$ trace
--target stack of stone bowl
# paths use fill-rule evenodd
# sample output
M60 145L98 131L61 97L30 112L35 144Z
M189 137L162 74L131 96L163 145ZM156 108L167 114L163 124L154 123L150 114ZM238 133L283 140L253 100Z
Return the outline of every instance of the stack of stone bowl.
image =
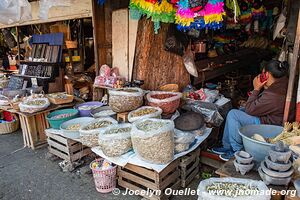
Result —
M235 158L234 165L235 167L237 172L239 172L243 175L244 175L252 169L254 165L253 158L250 154L244 151L239 151L234 154L236 159Z
M277 185L288 185L291 180L293 172L294 172L290 158L292 153L282 142L278 142L269 152L269 156L266 156L265 160L261 162L261 164L258 170L260 176L265 183L265 184L270 185L268 184Z

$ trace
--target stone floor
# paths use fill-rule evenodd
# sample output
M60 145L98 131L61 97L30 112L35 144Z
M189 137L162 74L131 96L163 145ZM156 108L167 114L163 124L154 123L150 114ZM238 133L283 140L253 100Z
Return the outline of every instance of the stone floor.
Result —
M112 194L100 194L95 189L92 175L83 173L83 168L76 173L62 172L61 168L58 165L59 160L54 161L47 159L47 148L38 149L34 151L28 148L23 148L23 140L21 130L15 133L7 135L0 135L0 199L7 200L72 200L94 200L98 199L119 200L129 200L142 199L138 196L120 195L116 196ZM174 196L170 199L178 200L197 199L197 196ZM193 181L191 185L187 187L195 190L199 183L199 179Z

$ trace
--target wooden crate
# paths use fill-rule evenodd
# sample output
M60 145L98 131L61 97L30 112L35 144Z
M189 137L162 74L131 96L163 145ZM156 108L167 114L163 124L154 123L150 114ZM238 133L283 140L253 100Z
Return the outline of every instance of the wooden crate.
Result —
M128 122L128 116L129 112L124 112L122 113L117 113L117 121L120 122Z
M79 142L64 137L62 136L48 132L46 133L48 138L49 139L47 139L49 147L48 148L50 153L55 155L62 159L72 162L76 161L91 153L91 149L90 148L83 145Z
M179 165L180 171L181 187L185 188L187 186L192 182L194 178L198 176L199 178L200 164L200 152L201 150L199 146L198 148L188 154L184 156L179 159L180 161Z
M130 164L128 164L124 167L118 167L118 183L121 187L126 188L130 190L138 191L144 198L152 200L168 199L169 196L164 194L166 189L170 188L174 190L180 188L180 177L179 162L179 158L167 166L164 170L159 173L153 170L138 166ZM150 191L154 193L152 197L149 192L144 192L146 191Z
M45 129L49 128L49 124L46 118L49 112L43 112L45 113L40 113L32 116L20 115L19 114L20 122L23 134L24 145L31 148L31 149L35 149L40 147L46 144L47 142L45 133Z

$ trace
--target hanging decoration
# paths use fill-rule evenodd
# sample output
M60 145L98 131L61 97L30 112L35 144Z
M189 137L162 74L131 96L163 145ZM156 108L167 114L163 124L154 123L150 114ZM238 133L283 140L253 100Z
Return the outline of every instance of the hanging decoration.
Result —
M249 3L245 0L241 2L240 7L241 10L240 21L239 20L240 23L245 25L246 24L250 23L252 19L252 13Z
M100 6L104 5L105 1L106 0L97 0L98 5L102 5Z
M237 19L241 14L240 8L238 4L237 0L226 0L226 4L225 2L227 8L230 10L232 10L234 15L233 20L234 18L234 23L237 23L238 21Z
M208 0L208 1L203 8L203 9L198 12L194 12L194 19L190 24L186 23L178 23L178 29L184 31L186 31L192 29L198 29L196 30L203 29L214 29L212 30L220 29L222 26L223 16L225 15L224 8L224 4L223 0ZM181 5L182 4L178 4L179 10Z
M150 18L154 23L154 27L155 33L157 33L159 28L160 28L160 22L169 23L174 23L175 21L175 15L176 11L175 7L166 0L131 0L129 5L130 9L130 15L132 19L139 19L143 16L147 16L145 17Z
M176 19L176 23L181 25L184 26L190 26L191 23L194 22L194 12L190 9L188 0L180 0L177 4L178 8L175 19Z

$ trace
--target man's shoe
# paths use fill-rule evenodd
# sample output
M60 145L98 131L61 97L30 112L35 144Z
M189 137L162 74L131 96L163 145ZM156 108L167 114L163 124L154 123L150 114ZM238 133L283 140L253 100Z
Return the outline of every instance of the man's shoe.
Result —
M220 159L226 162L230 160L230 159L234 157L234 152L232 151L228 151L227 153L220 155L219 156Z
M212 152L216 154L223 155L221 154L226 154L228 152L232 150L227 148L221 147L215 147L211 149Z

